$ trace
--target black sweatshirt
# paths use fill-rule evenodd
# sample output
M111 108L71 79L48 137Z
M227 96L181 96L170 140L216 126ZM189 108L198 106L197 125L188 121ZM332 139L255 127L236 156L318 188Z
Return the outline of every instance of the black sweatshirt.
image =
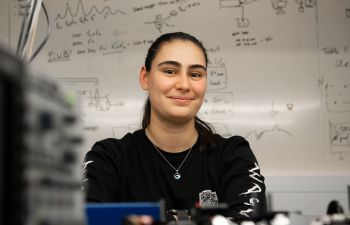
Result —
M86 155L84 165L86 179L84 183L87 193L87 202L153 202L165 199L167 209L192 209L196 203L202 206L212 206L218 203L229 203L231 217L236 218L249 217L254 211L254 205L264 210L266 205L264 178L261 174L257 161L247 141L239 136L224 138L215 134L215 147L203 151L199 150L199 137L193 148L179 153L169 153L159 149L160 154L145 134L145 130L139 130L131 134L127 133L122 139L107 139L97 142ZM183 163L179 171L181 179L174 179L175 170ZM167 162L161 155L161 154L169 161ZM188 153L187 160L183 161Z

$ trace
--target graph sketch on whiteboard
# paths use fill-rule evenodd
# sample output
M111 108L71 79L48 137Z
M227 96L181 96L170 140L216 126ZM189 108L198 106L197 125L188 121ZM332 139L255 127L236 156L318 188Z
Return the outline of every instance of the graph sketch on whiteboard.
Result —
M263 136L266 136L266 134L273 133L280 133L285 134L289 136L293 136L292 135L288 130L280 128L278 124L276 122L271 129L266 129L261 131L255 130L250 131L245 137L247 139L251 136L253 136L256 140L260 140Z
M95 20L97 16L104 17L102 18L106 19L110 16L114 16L118 14L126 15L127 14L119 9L113 10L112 10L110 6L104 6L103 8L99 8L97 5L93 5L89 8L86 8L82 0L79 0L76 6L75 6L73 10L67 1L66 6L66 7L63 14L57 13L57 14L54 20L57 21L56 26L57 29L62 29L63 27L64 26L69 27L73 25L80 24L85 24ZM63 20L65 20L64 24L59 22Z

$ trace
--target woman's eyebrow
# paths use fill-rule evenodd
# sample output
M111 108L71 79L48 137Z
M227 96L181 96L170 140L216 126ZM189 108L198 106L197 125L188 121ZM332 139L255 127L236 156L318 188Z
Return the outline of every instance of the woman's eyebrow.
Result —
M164 61L158 64L158 67L165 65L172 65L177 67L181 67L181 64L180 63L176 61L168 60L169 61ZM189 68L189 69L193 69L200 68L204 70L205 71L208 69L204 66L200 64L192 64L194 65L190 65Z
M158 68L159 67L163 65L172 65L177 67L181 67L181 64L179 62L175 61L168 60L170 61L164 61L158 64Z
M192 64L194 65L190 65L189 68L191 69L195 69L199 68L205 70L203 71L207 71L207 68L204 66L200 64Z

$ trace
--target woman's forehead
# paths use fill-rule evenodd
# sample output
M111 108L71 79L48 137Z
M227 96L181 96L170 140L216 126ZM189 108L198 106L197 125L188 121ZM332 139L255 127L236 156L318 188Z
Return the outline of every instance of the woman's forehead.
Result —
M157 62L165 60L184 61L182 62L201 64L206 65L205 58L205 56L201 48L192 42L191 41L183 40L174 40L172 41L163 43L157 53L154 59L154 61L158 61Z

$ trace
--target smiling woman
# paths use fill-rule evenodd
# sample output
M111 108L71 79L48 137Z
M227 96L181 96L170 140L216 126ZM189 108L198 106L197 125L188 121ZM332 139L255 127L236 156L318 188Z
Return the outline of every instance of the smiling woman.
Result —
M164 198L168 210L190 209L198 204L202 207L214 206L220 203L227 203L230 209L229 216L234 219L240 219L252 216L256 207L263 210L266 206L264 178L260 173L260 169L247 141L239 136L224 138L214 133L210 125L196 116L203 102L207 85L207 54L201 42L191 35L180 32L161 35L150 47L145 61L145 65L141 67L139 78L141 87L148 92L142 124L142 129L125 135L122 139L107 139L97 142L85 157L86 167L86 175L85 186L87 190L87 202L96 202L157 201Z
M200 48L190 41L178 40L174 40L162 46L153 60L150 68L147 70L146 66L143 66L140 73L140 82L143 89L148 91L150 103L151 101L150 121L152 121L148 131L153 131L158 125L153 128L154 125L160 122L159 118L166 118L163 122L169 123L165 127L179 126L179 123L191 124L192 134L196 133L194 125L195 116L203 102L206 88L206 60ZM196 138L194 134L191 141L188 144L192 146ZM168 141L163 144L170 144ZM170 146L169 150L172 151Z

